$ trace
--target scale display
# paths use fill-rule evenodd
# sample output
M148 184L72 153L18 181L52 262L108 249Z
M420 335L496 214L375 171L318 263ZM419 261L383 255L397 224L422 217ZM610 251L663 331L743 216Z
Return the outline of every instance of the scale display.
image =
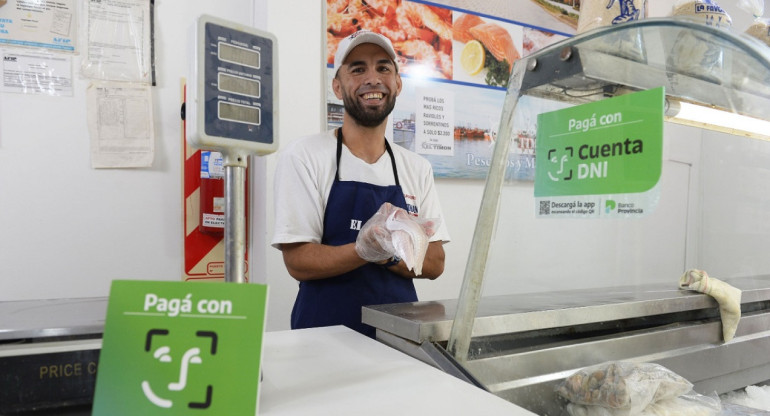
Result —
M195 147L216 150L225 150L229 148L239 148L258 154L267 154L277 150L277 119L276 115L277 99L276 40L271 34L206 15L200 17L196 26L193 66L193 85L188 86L188 131L188 141Z

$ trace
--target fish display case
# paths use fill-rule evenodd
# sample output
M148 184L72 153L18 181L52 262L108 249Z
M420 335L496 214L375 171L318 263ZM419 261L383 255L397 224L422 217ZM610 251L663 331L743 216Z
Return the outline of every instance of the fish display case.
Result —
M364 307L362 321L377 328L377 339L540 415L566 415L566 403L554 390L569 375L588 366L611 361L655 362L693 382L695 392L706 395L720 394L770 380L770 217L770 65L770 48L753 38L686 19L648 19L590 31L550 46L513 64L491 165L484 188L461 290L457 299ZM636 103L616 100L663 88L651 119L660 118L661 139L659 165L646 164L634 170L655 170L655 182L640 191L624 192L622 186L600 195L587 191L553 195L538 190L538 176L557 172L535 170L534 181L521 180L522 159L563 168L566 156L551 157L541 134L557 113L580 108L603 102L602 112ZM733 340L724 341L719 304L712 296L679 288L680 277L687 270L700 269L740 290L741 316ZM601 165L578 172L579 165L566 165L577 170L561 180L604 174ZM532 130L538 131L536 155L519 141ZM577 118L578 130L601 129L602 123L586 123L590 116ZM610 168L631 170L618 158ZM633 134L615 141L633 141Z

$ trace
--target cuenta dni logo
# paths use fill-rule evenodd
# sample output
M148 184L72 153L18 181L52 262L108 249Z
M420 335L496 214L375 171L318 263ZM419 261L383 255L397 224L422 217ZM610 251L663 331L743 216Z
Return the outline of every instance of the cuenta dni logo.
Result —
M625 140L613 143L597 144L583 144L576 149L572 146L566 146L561 153L555 147L548 150L547 160L551 163L547 173L550 180L556 182L562 180L568 181L573 179L572 159L576 157L579 163L576 164L577 172L576 179L603 178L609 176L609 158L613 157L639 154L643 154L643 141L626 138Z

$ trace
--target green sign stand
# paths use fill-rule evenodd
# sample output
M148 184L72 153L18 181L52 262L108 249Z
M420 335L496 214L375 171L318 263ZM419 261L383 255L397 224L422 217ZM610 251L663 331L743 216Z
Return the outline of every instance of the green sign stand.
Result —
M662 168L664 89L660 88L633 93L539 115L536 145L535 189L538 217L605 217L642 216L652 211L657 203L659 192L658 184Z
M258 392L267 295L267 286L256 284L238 284L211 282L113 281L111 288L101 354L99 361L93 410L93 416L140 415L144 416L193 414L200 415L255 415L257 411Z

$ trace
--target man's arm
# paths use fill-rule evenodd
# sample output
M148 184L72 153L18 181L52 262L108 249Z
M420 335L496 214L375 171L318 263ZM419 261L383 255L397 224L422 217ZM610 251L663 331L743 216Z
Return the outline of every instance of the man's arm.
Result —
M429 243L423 264L422 273L420 276L415 276L414 272L407 269L406 263L402 260L397 264L390 267L389 270L400 275L400 276L410 278L424 278L433 280L439 277L443 272L444 268L445 254L442 241L437 241Z
M367 263L367 261L360 258L356 252L354 243L338 246L333 246L307 242L303 243L281 244L284 262L290 275L299 281L317 280L336 276L353 270ZM412 278L425 278L433 280L443 274L445 255L442 241L430 242L425 257L421 276L415 276L413 271L408 270L404 261L390 267L389 270L403 277Z
M304 242L302 243L282 244L280 248L283 254L284 262L290 275L299 281L323 279L339 275L355 269L367 263L367 261L360 258L355 249L355 242L339 246L333 246L316 243Z

